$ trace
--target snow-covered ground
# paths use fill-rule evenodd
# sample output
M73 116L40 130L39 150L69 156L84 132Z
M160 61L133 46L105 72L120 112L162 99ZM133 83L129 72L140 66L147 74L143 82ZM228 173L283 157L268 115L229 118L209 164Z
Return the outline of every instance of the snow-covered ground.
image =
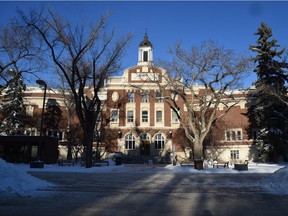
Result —
M233 167L225 168L206 168L200 171L193 169L195 168L168 165L163 167L161 167L154 165L127 165L123 164L120 166L115 166L114 162L110 159L110 166L95 167L87 169L78 165L72 166L66 166L62 167L57 165L45 165L44 169L30 168L28 164L13 164L7 163L0 158L0 193L15 193L21 195L35 195L39 189L43 189L54 186L50 183L32 176L27 172L70 172L87 173L91 172L95 173L120 172L154 172L177 173L185 172L190 173L231 173L235 174L242 173L272 173L267 177L262 179L259 183L260 186L273 193L288 195L288 164L272 164L250 163L248 167L248 171L238 171L233 169Z

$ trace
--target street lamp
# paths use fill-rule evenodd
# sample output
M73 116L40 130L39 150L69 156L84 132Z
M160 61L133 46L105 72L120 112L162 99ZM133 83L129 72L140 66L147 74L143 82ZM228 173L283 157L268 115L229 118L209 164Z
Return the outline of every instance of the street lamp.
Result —
M43 123L44 111L45 105L46 93L47 85L45 81L38 79L40 80L36 80L36 83L41 86L44 86L44 94L43 103L41 116L40 129L40 136L42 136L43 130Z
M46 93L47 85L45 81L38 79L40 80L36 80L36 83L41 86L44 86L44 90L43 103L41 116L40 129L40 135L41 139L39 147L37 153L37 160L40 161L40 156L42 147L43 137L42 139L43 131L43 125L44 111L45 105Z

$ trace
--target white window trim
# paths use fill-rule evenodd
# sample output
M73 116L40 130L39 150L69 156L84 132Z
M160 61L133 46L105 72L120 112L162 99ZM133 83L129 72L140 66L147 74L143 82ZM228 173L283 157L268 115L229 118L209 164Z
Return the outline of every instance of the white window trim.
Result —
M110 123L115 124L119 123L119 109L111 109L110 112ZM115 111L117 111L117 117L116 121L112 121L112 113Z
M159 133L155 134L153 141L155 151L156 150L163 150L165 147L165 138L163 134ZM156 148L155 146L156 146L156 141L161 142L161 148ZM160 134L161 138L160 140L156 140L157 136L159 136ZM158 144L157 146L158 147Z
M126 134L125 137L125 146L125 150L135 150L136 148L136 139L134 135L132 134ZM129 145L127 149L126 146L127 148L126 142L132 142L132 148L129 148ZM131 135L131 139L129 138ZM134 145L133 143L134 141Z
M127 110L126 116L127 114L126 121L129 125L129 123L134 123L135 121L135 114L134 110ZM133 121L127 121L129 120L128 116L128 112L132 112L133 114Z
M147 92L143 92L141 95L141 103L149 103L149 93ZM145 101L143 100L143 96L147 97Z
M240 151L236 149L231 149L230 152L230 156L231 160L239 160L240 158ZM235 155L236 158L233 158L232 155L232 151L234 156Z
M48 133L51 132L52 132L52 136L50 134L50 137L55 137L58 138L59 141L65 141L65 135L64 131L57 129L49 129L46 131L46 135L49 136ZM55 136L54 135L55 132L57 132L57 137ZM61 132L62 134L62 135L60 138L59 136Z
M149 111L147 110L141 110L141 123L149 123ZM143 112L146 111L147 113L147 121L143 121Z
M233 142L242 141L243 139L243 133L242 128L237 128L233 129L229 129L225 130L225 141L229 142ZM233 136L231 134L229 138L227 135L228 132L230 132L230 134L234 132L235 134L235 140L233 140ZM240 138L238 133L238 132L240 132Z
M156 91L155 95L156 97L156 103L163 103L163 93L160 91ZM157 96L157 94L162 94L159 96Z
M172 109L171 110L171 122L174 124L179 124L180 122L176 112ZM178 119L175 118L174 120L173 115L173 113L175 113L175 114L177 118Z
M135 103L135 93L133 92L128 92L127 97L127 103ZM132 94L133 94L133 98L134 99L130 100L129 95Z
M162 124L163 122L163 110L155 110L155 123L158 124ZM161 112L161 121L158 121L157 114L157 112Z

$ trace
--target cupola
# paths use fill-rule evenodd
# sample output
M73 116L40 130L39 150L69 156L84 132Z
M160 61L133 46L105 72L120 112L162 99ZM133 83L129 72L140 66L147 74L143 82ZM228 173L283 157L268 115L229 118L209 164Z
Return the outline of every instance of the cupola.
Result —
M153 47L152 43L148 40L147 32L145 32L144 38L142 42L140 42L138 50L138 65L144 65L148 66L149 65L153 65Z

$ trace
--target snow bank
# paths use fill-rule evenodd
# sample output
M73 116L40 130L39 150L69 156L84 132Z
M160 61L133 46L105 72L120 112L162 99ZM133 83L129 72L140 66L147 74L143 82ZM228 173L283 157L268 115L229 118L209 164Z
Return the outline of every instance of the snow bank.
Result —
M286 195L288 195L288 166L281 168L259 182L259 186L263 187L263 188L272 193Z
M23 196L32 196L36 194L38 189L41 189L49 187L54 185L42 180L41 180L30 175L29 175L25 169L22 169L23 167L12 164L6 162L0 158L0 177L1 181L0 186L0 193L3 192L14 193Z

